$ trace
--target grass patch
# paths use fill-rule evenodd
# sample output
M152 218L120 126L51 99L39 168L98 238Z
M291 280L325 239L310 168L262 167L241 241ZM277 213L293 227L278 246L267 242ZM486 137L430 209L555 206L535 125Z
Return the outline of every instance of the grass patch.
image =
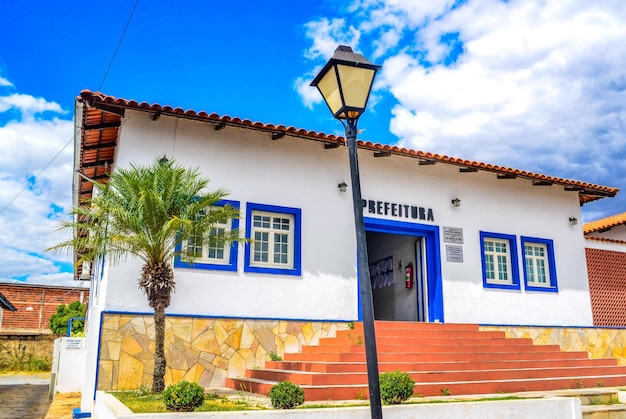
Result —
M23 344L21 343L13 347L0 344L0 373L13 372L47 372L51 370L51 362L37 356Z
M164 413L168 412L163 401L163 395L160 393L152 393L146 390L132 390L128 391L116 391L109 393L113 395L134 413ZM194 411L198 412L223 411L262 410L265 408L242 398L236 398L232 399L214 394L206 394L204 403Z

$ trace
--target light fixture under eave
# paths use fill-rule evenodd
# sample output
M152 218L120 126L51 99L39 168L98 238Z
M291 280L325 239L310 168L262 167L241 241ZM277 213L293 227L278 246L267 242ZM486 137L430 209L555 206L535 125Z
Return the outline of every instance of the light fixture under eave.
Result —
M575 217L571 216L569 219L569 224L573 226L578 224L578 219Z
M461 205L461 201L458 197L454 197L451 201L451 203L453 206L454 207L460 207Z
M340 192L346 192L347 190L348 185L343 181L342 182L338 184L338 188Z

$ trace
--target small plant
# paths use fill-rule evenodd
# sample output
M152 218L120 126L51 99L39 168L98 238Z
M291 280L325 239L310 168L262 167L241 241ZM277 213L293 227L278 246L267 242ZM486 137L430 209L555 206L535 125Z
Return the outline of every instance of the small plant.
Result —
M204 400L204 389L196 383L191 383L186 381L182 381L179 383L170 385L165 390L163 394L163 400L166 407L169 411L182 412L191 412L203 404Z
M356 394L355 397L358 400L366 400L367 398L367 393L363 390Z
M269 352L269 354L268 355L271 361L282 361L282 357L274 352Z
M348 328L351 330L353 330L355 326L355 325L353 321L352 321L348 323Z
M292 409L304 403L304 391L297 385L288 381L284 381L278 383L271 388L269 394L272 406L276 409Z
M353 337L351 333L347 333L347 339L350 340L353 345L363 345L363 337L360 335L354 336Z
M450 390L447 388L442 388L440 391L442 396L449 396L450 394Z
M415 381L408 373L397 370L394 372L385 372L380 375L380 389L382 401L386 404L400 404L412 396L414 391Z

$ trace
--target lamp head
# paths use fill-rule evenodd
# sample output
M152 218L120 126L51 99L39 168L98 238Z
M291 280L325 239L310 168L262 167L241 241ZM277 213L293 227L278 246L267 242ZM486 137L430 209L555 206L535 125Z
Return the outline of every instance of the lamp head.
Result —
M340 45L331 58L312 82L311 86L317 87L334 117L340 119L356 121L365 110L375 75L381 67L372 63L360 54L354 53L349 46Z

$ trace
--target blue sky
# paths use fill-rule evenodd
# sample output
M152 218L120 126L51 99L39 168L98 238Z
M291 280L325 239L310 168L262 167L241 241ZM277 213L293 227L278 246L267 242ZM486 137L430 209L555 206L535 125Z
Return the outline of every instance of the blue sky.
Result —
M119 97L325 132L341 133L341 125L332 119L316 90L307 85L339 44L347 44L381 66L366 115L360 120L361 139L392 144L626 189L626 10L621 1L531 0L427 1L398 0L227 2L106 1L102 2L7 2L0 7L0 32L5 40L0 46L0 281L66 284L72 278L69 255L52 255L42 250L63 239L53 228L71 206L73 99L85 88ZM584 206L583 217L587 221L626 211L626 197L619 196ZM134 12L112 65L108 67L135 4Z

